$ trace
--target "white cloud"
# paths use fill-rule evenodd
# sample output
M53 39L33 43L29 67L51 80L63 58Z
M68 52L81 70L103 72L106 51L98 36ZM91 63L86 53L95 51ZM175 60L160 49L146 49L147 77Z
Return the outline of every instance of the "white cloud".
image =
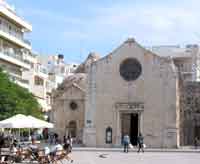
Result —
M200 11L198 7L200 6L200 0L177 0L172 4L163 1L157 4L152 5L147 3L135 4L134 2L128 3L124 2L120 4L113 4L107 8L99 6L91 6L87 8L86 12L87 18L84 14L86 13L80 13L79 16L68 16L67 13L62 13L37 9L26 9L25 14L30 14L34 16L52 21L52 23L56 22L62 25L62 31L59 31L63 34L62 36L68 41L72 40L77 42L83 40L89 43L93 42L106 44L106 43L123 41L125 39L129 36L132 36L144 44L167 44L197 42L200 38L196 35L200 28L199 17L200 19Z
M98 8L97 11L96 16L90 24L90 33L100 33L104 35L98 36L95 37L104 37L108 38L113 36L118 37L125 34L130 35L136 35L139 39L143 41L149 38L153 42L155 39L155 43L163 42L169 43L171 38L171 43L178 42L184 42L188 41L189 42L198 40L196 36L195 37L195 32L199 31L200 27L199 19L200 15L200 12L196 5L200 6L200 2L196 1L192 5L187 3L185 6L179 6L179 4L172 7L159 4L159 5L153 7L148 5L134 6L134 4L122 5L114 5L109 8Z

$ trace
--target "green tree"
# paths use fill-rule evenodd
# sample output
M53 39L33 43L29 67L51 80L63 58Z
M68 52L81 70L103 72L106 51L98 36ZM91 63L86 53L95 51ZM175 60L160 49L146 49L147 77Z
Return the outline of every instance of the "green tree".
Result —
M31 115L38 118L42 119L43 118L41 108L35 97L34 97L32 93L31 93L26 89L10 81L9 76L5 73L4 73L2 68L0 68L0 120L2 120L17 114Z

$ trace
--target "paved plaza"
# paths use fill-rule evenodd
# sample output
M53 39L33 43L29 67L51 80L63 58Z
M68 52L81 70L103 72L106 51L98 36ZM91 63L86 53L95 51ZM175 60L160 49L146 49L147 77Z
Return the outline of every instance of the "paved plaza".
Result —
M126 153L120 152L104 152L78 151L74 151L73 154L74 164L181 164L198 164L200 160L200 153L196 152L191 153L175 152L153 152L139 153L139 154L135 152ZM64 164L71 163L66 161L62 163Z

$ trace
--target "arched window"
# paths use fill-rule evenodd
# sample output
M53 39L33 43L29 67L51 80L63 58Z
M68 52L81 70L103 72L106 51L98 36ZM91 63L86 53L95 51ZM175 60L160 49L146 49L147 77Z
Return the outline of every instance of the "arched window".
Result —
M112 142L112 129L113 128L110 127L106 128L106 142L107 144L111 144Z
M77 127L76 121L72 120L74 121L70 121L68 125L68 131L71 136L71 137L75 138L76 137Z

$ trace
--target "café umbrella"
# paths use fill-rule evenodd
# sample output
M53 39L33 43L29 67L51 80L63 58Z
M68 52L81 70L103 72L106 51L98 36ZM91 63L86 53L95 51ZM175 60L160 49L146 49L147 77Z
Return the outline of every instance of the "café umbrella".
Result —
M18 136L20 141L20 129L25 129L23 128L31 129L48 128L53 128L53 124L36 118L32 116L27 116L20 114L18 114L2 121L0 121L0 128L15 129L19 129L19 134ZM29 137L30 135L30 129L29 131Z
M32 123L28 121L28 120L27 116L20 114L18 114L2 121L0 121L0 128L4 128L17 129L26 128L30 128L32 125Z
M38 128L53 128L53 124L36 118L32 116L27 116L20 114L18 114L2 121L0 121L0 128L4 128L17 129L27 128L31 129Z
M28 119L33 123L33 127L42 128L52 128L55 126L53 124L39 119L32 116L27 116Z

